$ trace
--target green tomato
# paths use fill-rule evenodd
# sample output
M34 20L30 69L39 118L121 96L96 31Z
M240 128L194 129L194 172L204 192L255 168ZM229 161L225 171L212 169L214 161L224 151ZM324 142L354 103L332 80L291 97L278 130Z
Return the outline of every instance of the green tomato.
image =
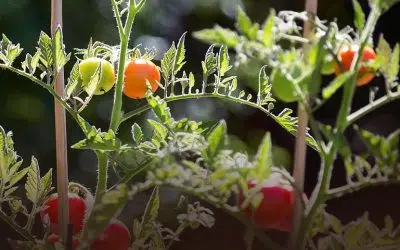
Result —
M88 93L90 88L95 86L89 86L90 81L92 77L101 63L101 74L99 82L95 81L93 84L98 84L94 92L94 95L101 95L107 92L114 86L115 82L115 74L113 65L107 60L94 57L88 58L81 61L79 65L79 70L82 81L82 86L84 90Z

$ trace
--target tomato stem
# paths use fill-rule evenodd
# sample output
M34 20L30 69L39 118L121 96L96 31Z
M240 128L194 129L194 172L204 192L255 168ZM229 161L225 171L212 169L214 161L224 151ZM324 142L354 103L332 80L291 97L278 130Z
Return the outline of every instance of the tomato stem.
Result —
M300 229L300 233L297 238L300 249L304 249L310 229L311 229L315 218L319 210L320 206L330 198L332 198L328 196L330 183L332 174L333 164L340 146L340 136L335 136L331 145L327 152L329 152L322 160L318 183L314 190L307 208L305 212L305 220ZM350 82L345 84L340 110L336 122L336 134L342 134L349 124L348 120L357 79L356 75L355 73ZM357 68L361 60L361 56L363 49L367 43L369 35L372 33L380 14L380 10L376 6L372 6L365 28L362 33L361 38L361 45L350 70L353 71Z

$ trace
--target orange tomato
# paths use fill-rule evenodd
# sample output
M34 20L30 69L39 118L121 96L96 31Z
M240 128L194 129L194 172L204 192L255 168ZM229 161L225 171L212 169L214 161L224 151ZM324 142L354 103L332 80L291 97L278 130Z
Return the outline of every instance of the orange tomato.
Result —
M134 59L127 64L125 68L124 75L124 82L123 93L127 96L133 99L140 99L145 97L147 89L146 83L146 79L151 84L153 94L158 88L158 84L156 83L160 81L160 73L156 65L149 60L141 59Z
M358 47L354 45L350 47L347 46L341 49L338 56L344 71L349 71L352 63L355 56L358 51ZM361 66L358 72L357 86L362 86L367 84L375 77L375 73L371 72L372 73L366 73L372 71L372 68L367 66ZM376 54L374 50L370 46L365 46L364 50L362 55L361 62L366 62L375 60ZM335 64L335 69L336 75L340 75L341 71L339 65Z

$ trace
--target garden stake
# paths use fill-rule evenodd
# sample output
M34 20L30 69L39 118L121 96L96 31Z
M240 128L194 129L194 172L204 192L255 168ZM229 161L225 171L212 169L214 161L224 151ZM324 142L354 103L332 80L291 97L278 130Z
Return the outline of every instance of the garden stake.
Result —
M304 182L306 155L307 146L306 143L306 137L308 121L308 114L304 106L299 102L297 111L298 115L298 126L295 144L295 151L293 171L294 183L294 191L295 200L293 208L293 226L292 231L290 235L289 245L289 249L294 250L298 248L297 239L304 212L303 204L301 201L302 197L301 196L304 190ZM306 0L305 5L305 9L308 14L309 18L315 18L317 11L317 6L318 0ZM313 26L313 21L309 19L308 21L304 23L304 31L303 36L306 38L310 38L312 36ZM303 49L307 49L307 45L305 44ZM306 103L309 99L306 97Z
M67 150L66 127L66 122L65 109L59 102L55 101L55 120L56 142L57 179L57 191L59 196L58 217L61 235L60 235L63 242L67 242L69 210L68 197L68 173ZM51 0L51 32L53 38L58 26L62 27L62 0ZM62 97L64 96L64 71L62 68L57 75L57 77L55 84L55 90L58 95Z

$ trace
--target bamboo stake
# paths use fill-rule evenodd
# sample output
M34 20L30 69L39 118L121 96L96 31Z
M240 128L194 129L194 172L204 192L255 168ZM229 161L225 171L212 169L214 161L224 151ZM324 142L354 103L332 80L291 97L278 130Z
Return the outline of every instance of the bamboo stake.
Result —
M293 174L295 187L294 192L295 198L296 196L295 203L293 209L293 228L290 236L289 247L294 250L298 248L297 244L297 240L304 213L304 209L302 201L302 195L304 191L304 187L306 154L307 147L306 142L306 130L308 123L308 114L304 107L299 103L297 111L298 115L298 127L296 139L295 149L294 166L294 170ZM305 9L311 19L317 15L317 8L318 0L306 0L305 5ZM313 31L313 20L305 22L304 27L304 31L303 36L306 38L311 38ZM306 44L304 49L307 49Z
M66 126L66 119L65 110L62 105L55 100L55 122L56 144L57 174L57 190L59 198L58 203L58 220L60 228L61 238L64 243L67 243L68 239L69 208L68 199L68 172L67 149ZM51 0L51 33L53 38L58 26L62 27L62 0ZM56 77L55 90L58 95L62 97L64 96L64 71L62 68Z

